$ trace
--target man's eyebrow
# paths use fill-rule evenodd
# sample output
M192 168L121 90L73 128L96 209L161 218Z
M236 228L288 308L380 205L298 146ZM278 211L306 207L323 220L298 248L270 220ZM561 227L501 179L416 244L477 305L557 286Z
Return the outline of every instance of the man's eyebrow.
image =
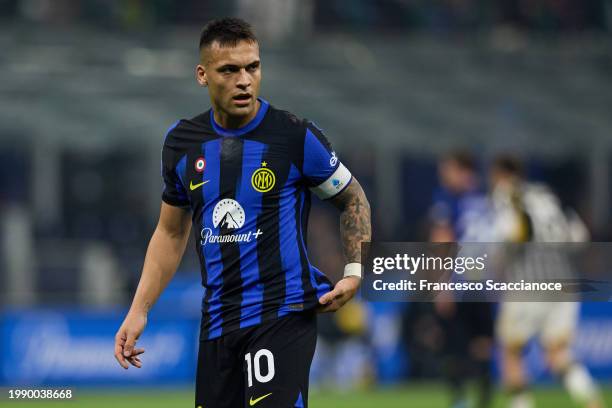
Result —
M230 68L232 69L237 68L241 68L241 66L237 64L229 63L219 66L221 67L216 68L217 70L221 70ZM259 59L251 62L245 65L244 66L244 67L257 66L261 64L260 60Z
M235 64L225 64L217 68L217 70L221 70L229 68L235 69L233 68L239 68L239 66Z

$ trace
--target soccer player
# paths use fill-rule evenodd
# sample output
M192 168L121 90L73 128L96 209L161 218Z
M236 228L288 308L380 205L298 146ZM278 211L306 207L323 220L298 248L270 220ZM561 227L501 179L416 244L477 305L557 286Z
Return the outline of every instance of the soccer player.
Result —
M274 107L259 96L261 75L259 44L249 24L239 19L225 18L207 23L200 37L200 61L196 68L197 83L208 88L212 108L191 119L178 121L168 132L162 149L162 172L165 185L159 221L148 247L141 278L130 309L116 336L115 356L122 367L142 367L140 356L144 351L135 344L145 328L148 312L175 272L184 251L192 224L204 288L195 405L208 408L271 407L278 408L307 407L309 370L316 342L316 312L335 312L354 296L360 284L362 269L360 262L361 242L371 240L369 204L360 185L338 158L320 128L311 122ZM310 192L340 208L340 234L347 263L341 280L334 285L309 261L306 245Z
M572 354L571 345L579 314L579 302L501 302L496 329L502 347L502 380L510 395L510 408L531 408L535 405L528 389L528 383L523 366L523 349L531 338L538 337L544 349L548 367L561 381L573 399L587 408L599 408L603 406L599 391L588 371ZM526 182L523 177L520 162L510 156L499 156L493 163L490 173L492 188L492 198L497 220L494 224L501 242L567 242L586 241L587 230L580 221L566 216L557 197L545 185ZM516 261L517 267L512 275L521 275L527 280L553 280L559 277L565 268L555 255L543 262L544 255L540 252L534 257L523 257Z
M466 381L471 377L476 377L478 384L478 394L477 407L484 408L490 405L492 391L491 368L493 337L493 311L491 303L471 302L456 302L444 299L435 303L435 311L440 325L445 334L446 341L442 352L444 361L444 375L451 389L452 408L468 407ZM430 238L431 242L487 242L489 226L487 218L490 212L486 195L481 191L475 158L468 152L456 151L444 156L440 161L438 170L441 187L434 195L433 204L430 216L431 220Z

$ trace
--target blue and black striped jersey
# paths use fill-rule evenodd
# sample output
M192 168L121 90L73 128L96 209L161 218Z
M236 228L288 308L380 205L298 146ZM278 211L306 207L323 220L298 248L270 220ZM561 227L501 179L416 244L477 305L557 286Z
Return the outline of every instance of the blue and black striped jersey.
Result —
M311 122L299 119L290 113L276 109L260 98L260 108L255 118L241 129L225 129L215 122L212 109L190 120L180 120L167 133L162 152L162 173L165 186L162 198L165 203L191 209L196 248L200 260L204 295L202 305L202 340L215 338L237 329L250 326L294 312L315 308L320 296L331 289L331 284L325 275L309 262L306 241L311 191L323 199L331 198L349 185L352 176L339 160L322 132Z

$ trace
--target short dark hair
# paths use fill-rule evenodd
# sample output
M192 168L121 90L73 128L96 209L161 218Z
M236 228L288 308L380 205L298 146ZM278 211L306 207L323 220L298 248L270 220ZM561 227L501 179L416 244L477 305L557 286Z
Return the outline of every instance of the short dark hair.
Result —
M244 40L257 43L257 39L250 24L243 20L238 18L222 18L218 19L212 20L205 25L200 36L199 49L201 50L216 41L218 41L221 46L236 46L239 41Z
M508 174L520 177L524 176L524 169L523 165L521 161L518 157L508 154L501 154L494 158L492 165L492 169Z
M448 152L442 157L443 161L451 161L457 164L461 168L469 171L476 172L477 170L477 161L472 153L464 150L453 150L455 151Z

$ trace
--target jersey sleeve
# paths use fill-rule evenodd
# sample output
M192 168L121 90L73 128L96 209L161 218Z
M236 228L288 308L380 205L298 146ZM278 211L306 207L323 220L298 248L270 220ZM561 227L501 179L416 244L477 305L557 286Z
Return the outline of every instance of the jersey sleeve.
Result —
M313 193L323 200L332 198L345 189L350 183L352 179L351 173L340 161L322 131L311 122L308 122L304 141L303 174L307 185Z
M180 175L181 165L184 161L185 157L181 157L181 154L171 141L171 133L173 128L171 128L167 135L162 149L161 171L163 182L162 200L169 205L185 208L190 206L188 195Z

